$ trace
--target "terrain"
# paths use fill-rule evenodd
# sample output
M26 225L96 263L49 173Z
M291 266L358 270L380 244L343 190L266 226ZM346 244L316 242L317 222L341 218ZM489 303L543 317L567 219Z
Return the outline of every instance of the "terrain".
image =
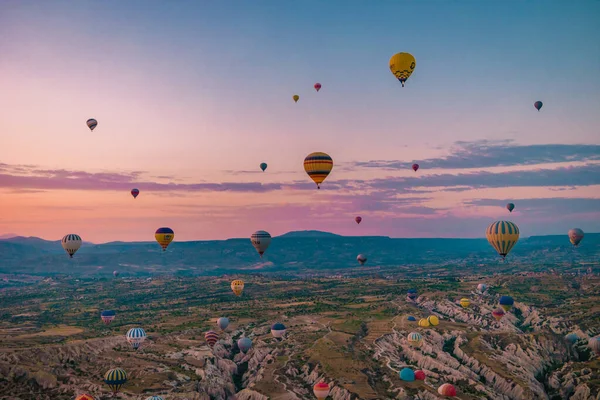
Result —
M157 393L168 399L271 399L284 400L313 398L312 385L321 380L331 384L331 400L377 399L438 399L437 388L446 381L456 386L459 399L567 399L588 400L600 398L600 362L587 347L587 339L600 334L600 278L597 271L578 274L561 271L520 274L470 275L458 268L438 265L437 270L454 276L412 278L408 270L399 278L379 278L368 272L367 276L352 278L305 277L292 279L242 274L219 277L92 277L20 275L20 279L8 275L0 292L0 399L72 399L76 394L87 392L102 400L112 398L101 378L109 368L122 367L130 377L117 398L138 400ZM141 325L149 336L139 350L133 350L124 339L128 328ZM490 316L501 295L512 295L516 304L499 323ZM426 371L426 381L405 382L399 379L398 371L405 366ZM436 314L441 324L423 329L406 319L410 314L418 319ZM269 326L280 321L288 327L284 339L273 339ZM414 331L423 334L424 342L420 349L409 346L405 336ZM232 279L243 279L247 284L241 297L234 296L229 286ZM102 309L115 309L118 316L106 327L98 317ZM203 338L207 330L219 331L220 341L211 349ZM252 339L253 347L244 355L235 342L243 335ZM218 330L214 320L224 315L232 321L225 333ZM416 288L420 296L413 302L406 300L407 289ZM563 336L573 331L581 339L571 346ZM491 288L484 294L475 293L476 284L484 282ZM463 309L457 302L462 297L470 298L471 306Z

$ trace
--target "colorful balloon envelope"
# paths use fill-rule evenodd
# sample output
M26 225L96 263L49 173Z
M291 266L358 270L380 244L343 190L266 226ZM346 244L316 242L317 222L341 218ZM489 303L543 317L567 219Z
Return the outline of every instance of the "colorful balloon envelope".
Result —
M146 339L147 336L145 331L141 328L140 327L130 328L126 335L126 338L128 342L132 345L133 349L137 350Z
M499 303L502 308L507 312L511 309L514 303L514 299L510 296L501 296L499 300Z
M539 112L543 105L543 103L541 101L536 101L534 104L534 106Z
M416 370L414 374L415 374L415 379L418 380L425 380L426 376L424 372L425 371L420 370Z
M231 288L234 293L236 296L240 296L242 293L244 289L244 282L241 280L233 280L231 284Z
M174 238L174 232L171 228L165 227L160 227L155 233L155 238L163 250L165 252L167 248Z
M319 83L315 83L314 87L317 92L321 89L322 85Z
M252 340L246 337L243 337L239 339L237 343L240 350L244 353L245 353L250 350L251 346L252 347Z
M456 388L452 385L447 383L443 383L438 389L438 393L443 396L448 397L453 397L457 395Z
M267 164L263 162L263 163L260 164L260 169L264 172L267 168Z
M417 290L415 289L409 289L407 292L407 296L410 300L414 300L418 297Z
M145 399L146 400L164 400L164 398L160 396L154 395L152 396L150 396Z
M358 216L356 217L355 218L355 222L358 224L360 224L362 220L362 217Z
M415 379L415 375L414 371L410 368L404 368L399 372L399 376L401 380L409 382L413 382Z
M420 347L422 345L423 339L422 335L420 333L416 332L412 332L408 334L407 339L408 342L410 346L416 347Z
M588 341L588 345L591 350L597 355L595 356L600 356L600 336L595 336L597 337L590 338Z
M98 124L97 120L93 119L88 119L86 122L86 124L91 131L93 131L95 129Z
M333 161L331 157L327 154L322 152L314 152L305 157L304 163L304 168L306 172L309 176L317 185L318 189L320 189L320 184L325 180L332 170L333 166Z
M286 331L286 327L282 324L280 323L276 323L272 325L271 330L272 335L276 338L280 338L283 337Z
M427 318L423 318L419 320L418 325L421 327L429 327L430 325L430 323Z
M359 254L357 257L357 261L361 264L359 265L363 265L365 264L367 260L366 256L362 255L364 254Z
M88 394L80 394L74 399L77 400L95 400L94 397Z
M460 305L464 308L465 308L469 307L471 303L469 299L467 298L461 298L460 301Z
M64 236L61 240L61 244L64 250L68 253L71 259L73 256L82 245L82 240L80 236L75 234L69 234Z
M318 400L325 400L328 396L330 392L330 390L329 385L323 382L319 382L313 386L313 392L315 396Z
M109 387L115 395L120 389L127 381L127 374L123 369L119 368L114 368L116 369L111 369L107 371L104 377L104 381Z
M135 188L131 190L131 194L134 198L134 200L138 196L140 192L139 189Z
M513 222L507 221L496 221L488 226L486 233L487 240L498 253L500 255L504 258L512 249L519 239L519 228Z
M216 344L219 339L219 335L215 332L213 331L209 331L205 333L205 339L208 344L211 348Z
M575 333L570 333L566 335L565 338L566 341L572 344L576 343L579 339L578 335Z
M481 283L477 285L477 291L480 293L484 293L487 289L488 288L486 284Z
M416 163L412 165L412 169L416 172L419 168L419 164L416 164Z
M120 271L115 270L114 272L113 270L113 275L114 277L118 277L120 273L118 272Z
M413 316L409 316L408 315L407 320L412 322L416 322L418 320Z
M109 325L114 319L116 316L116 312L113 310L105 310L101 312L101 318L103 322L105 325Z
M300 97L298 95L294 95L293 98L294 102L297 102L298 101Z
M400 52L392 56L389 62L389 68L392 73L404 87L406 80L410 77L414 70L416 66L416 61L414 57L409 53Z
M259 254L261 258L269 246L272 240L271 236L268 232L260 230L255 232L251 235L251 242L252 244Z
M433 315L432 315L427 318L428 323L432 326L436 326L439 325L439 318L437 316Z
M220 329L224 331L228 326L230 322L228 318L224 317L222 317L217 320L217 325Z
M574 228L569 230L568 234L570 242L575 246L578 246L584 237L584 233L581 229L577 228Z
M506 206L506 207L510 213L511 212L514 210L515 206L513 203L508 203Z
M503 317L505 315L505 311L499 307L492 312L492 316L498 321L500 321Z

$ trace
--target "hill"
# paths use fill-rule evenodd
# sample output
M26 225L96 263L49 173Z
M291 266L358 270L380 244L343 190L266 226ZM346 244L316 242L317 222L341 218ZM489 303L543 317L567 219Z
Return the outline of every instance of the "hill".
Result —
M322 238L343 237L340 235L322 231L312 230L305 230L303 231L291 231L276 237L283 238Z

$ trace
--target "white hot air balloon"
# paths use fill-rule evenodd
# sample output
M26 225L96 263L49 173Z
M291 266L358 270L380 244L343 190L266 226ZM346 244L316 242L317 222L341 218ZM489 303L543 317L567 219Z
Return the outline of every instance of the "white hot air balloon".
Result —
M68 234L63 237L61 241L62 246L65 251L69 254L70 258L73 258L73 256L82 245L82 240L80 236L75 234Z
M270 245L271 241L271 236L268 232L260 230L261 231L257 231L251 235L251 240L252 244L255 248L261 257L262 257L264 253Z

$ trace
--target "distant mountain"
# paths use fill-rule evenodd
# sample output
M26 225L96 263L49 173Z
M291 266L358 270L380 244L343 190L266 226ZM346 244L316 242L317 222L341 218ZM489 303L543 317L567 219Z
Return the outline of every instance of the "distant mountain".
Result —
M17 237L18 235L14 233L7 233L9 234L4 234L0 235L0 239L5 239Z
M292 231L276 237L281 238L325 238L342 237L341 235L335 234L328 232L319 231L315 230L306 230L302 231Z

